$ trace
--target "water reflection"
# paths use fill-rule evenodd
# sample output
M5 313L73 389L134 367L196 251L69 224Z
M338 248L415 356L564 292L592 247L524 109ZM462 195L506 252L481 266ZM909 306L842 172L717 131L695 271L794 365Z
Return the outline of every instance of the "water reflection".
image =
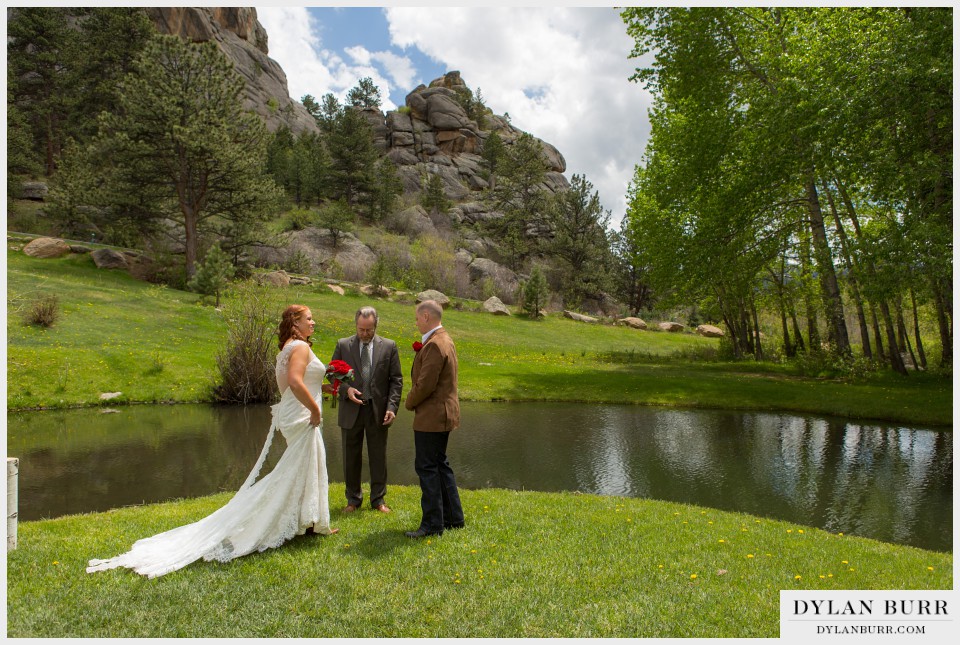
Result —
M461 486L538 490L579 490L586 493L665 499L789 520L830 530L945 551L952 549L952 433L782 414L664 409L608 405L464 403L464 428L453 434L449 452ZM270 423L267 406L225 407L181 405L124 407L112 415L93 410L13 414L8 417L8 454L20 457L20 517L27 520L237 489L256 459ZM390 483L416 484L410 413L402 413L390 433L388 468ZM340 429L328 426L324 431L331 480L342 481ZM275 444L268 467L279 457L284 445L281 438ZM335 411L326 410L326 419L335 419Z

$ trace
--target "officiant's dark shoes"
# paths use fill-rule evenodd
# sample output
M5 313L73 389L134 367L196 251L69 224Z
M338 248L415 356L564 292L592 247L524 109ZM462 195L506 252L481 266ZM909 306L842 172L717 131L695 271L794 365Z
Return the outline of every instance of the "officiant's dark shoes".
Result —
M421 538L429 536L437 536L442 535L442 531L432 531L425 529L421 527L414 531L409 531L405 532L405 536L411 538Z

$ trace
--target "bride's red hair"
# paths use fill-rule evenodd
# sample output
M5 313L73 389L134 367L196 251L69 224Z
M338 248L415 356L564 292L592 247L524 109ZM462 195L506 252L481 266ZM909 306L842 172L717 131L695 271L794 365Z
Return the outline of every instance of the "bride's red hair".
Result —
M295 325L309 308L303 305L293 304L287 307L282 314L278 330L279 342L279 348L282 350L287 341L292 338L305 341L312 347L312 343L309 338L304 338L295 327Z

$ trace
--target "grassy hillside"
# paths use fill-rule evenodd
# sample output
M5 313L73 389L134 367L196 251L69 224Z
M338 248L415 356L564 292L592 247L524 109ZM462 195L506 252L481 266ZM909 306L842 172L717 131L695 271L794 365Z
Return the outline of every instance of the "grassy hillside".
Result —
M456 341L460 362L461 398L468 400L557 400L807 412L920 424L951 424L952 396L950 377L913 373L908 379L884 372L855 382L800 377L790 365L708 360L720 342L686 333L672 334L579 323L555 315L537 323L521 316L497 317L474 311L447 310L443 320ZM8 409L99 404L100 392L123 392L115 402L206 401L217 378L215 356L228 333L222 314L193 294L137 281L121 271L96 269L89 255L75 255L53 260L34 259L12 250L7 255ZM399 342L403 372L408 375L413 358L412 342L420 338L414 324L412 295L404 302L379 301L354 293L339 297L320 284L271 289L269 296L277 310L294 301L310 306L318 323L313 347L324 362L333 351L335 339L353 333L353 314L361 305L374 304L381 314L380 333ZM63 311L61 319L49 330L23 323L23 313L39 294L57 294Z

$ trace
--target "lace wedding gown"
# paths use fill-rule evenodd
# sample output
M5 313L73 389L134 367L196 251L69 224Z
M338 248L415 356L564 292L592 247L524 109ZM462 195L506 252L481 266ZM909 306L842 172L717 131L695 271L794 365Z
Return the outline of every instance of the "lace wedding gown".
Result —
M280 402L273 406L271 427L258 461L242 486L228 503L204 519L137 541L128 552L106 560L91 559L86 571L90 573L124 566L151 578L175 571L201 558L225 562L250 553L276 547L313 526L318 533L329 534L328 485L325 450L320 429L310 425L310 412L294 395L287 385L287 366L293 347L305 341L293 340L278 354L276 368L278 384L282 393ZM312 352L302 381L319 404L325 367ZM271 472L257 480L277 429L283 433L288 447Z

